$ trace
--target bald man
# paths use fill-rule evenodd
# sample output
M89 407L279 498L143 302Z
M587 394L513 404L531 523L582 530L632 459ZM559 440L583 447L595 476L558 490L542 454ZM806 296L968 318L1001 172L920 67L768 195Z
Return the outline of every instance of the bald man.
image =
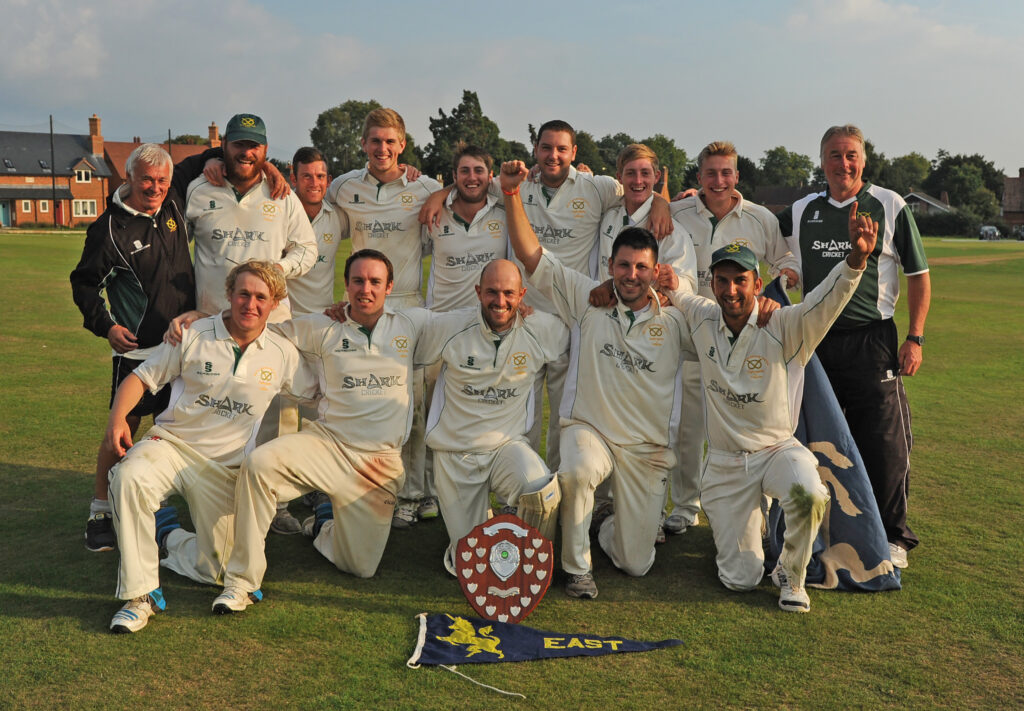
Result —
M541 458L529 444L526 436L540 411L532 385L542 367L568 352L568 330L557 317L537 311L524 319L518 309L526 292L518 266L501 258L486 264L475 290L480 305L436 315L418 347L417 358L424 364L441 363L427 422L426 441L435 455L435 480L441 511L451 540L445 556L445 566L454 574L453 558L456 542L488 517L489 492L493 490L512 506L517 506L520 517L550 538L554 535L560 498L558 484Z

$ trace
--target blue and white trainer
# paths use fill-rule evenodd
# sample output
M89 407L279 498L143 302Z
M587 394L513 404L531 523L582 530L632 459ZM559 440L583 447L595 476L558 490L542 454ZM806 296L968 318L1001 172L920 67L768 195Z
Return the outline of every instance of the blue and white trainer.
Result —
M222 592L214 601L212 605L212 610L214 614L222 615L237 612L242 612L249 606L263 600L262 592L258 590L248 593L236 587L226 587Z
M147 594L130 600L113 616L110 625L110 630L114 633L133 633L139 631L147 625L149 618L158 612L166 609L166 603L160 587Z

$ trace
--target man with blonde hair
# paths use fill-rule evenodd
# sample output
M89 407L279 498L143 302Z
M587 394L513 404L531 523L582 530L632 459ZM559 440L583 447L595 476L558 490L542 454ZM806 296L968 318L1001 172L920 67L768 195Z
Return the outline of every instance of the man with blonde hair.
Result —
M799 282L800 261L780 233L778 220L769 210L746 200L736 188L739 178L737 151L730 141L715 141L704 147L697 158L699 193L672 203L673 218L690 234L696 256L697 294L712 299L710 262L714 251L730 244L738 244L751 250L757 259L768 264L773 274L784 273L791 288ZM704 451L705 431L703 399L698 364L689 361L683 365L683 403L676 446L676 463L670 472L670 493L673 508L663 524L666 532L680 534L696 523L699 504L701 463Z
M849 243L836 240L837 229L852 204L883 227L858 289L816 351L836 394L867 470L887 535L893 566L906 568L908 551L920 542L907 523L907 497L912 439L910 411L901 377L915 375L922 362L925 322L930 302L930 276L923 246L912 212L900 195L863 180L866 157L863 132L851 124L829 127L821 139L820 163L828 184L827 190L804 197L779 215L782 231L798 243L804 271L804 292L815 287L850 250ZM900 286L899 270L906 274L909 320L907 336L900 345L893 317Z
M154 613L165 608L158 572L159 564L207 585L221 582L233 543L233 506L238 467L254 442L259 423L272 398L284 389L309 397L316 385L303 371L298 351L283 337L265 329L270 314L286 295L285 281L275 264L251 261L233 268L225 281L229 309L193 323L177 345L163 344L121 384L114 398L105 443L123 459L110 470L110 490L114 524L120 544L121 560L118 573L117 597L128 601L113 617L109 629L120 633L140 631ZM141 442L134 445L126 416L147 390L154 392L172 383L172 401ZM196 533L183 531L172 507L159 508L161 501L176 493L186 498ZM167 550L161 561L160 549Z

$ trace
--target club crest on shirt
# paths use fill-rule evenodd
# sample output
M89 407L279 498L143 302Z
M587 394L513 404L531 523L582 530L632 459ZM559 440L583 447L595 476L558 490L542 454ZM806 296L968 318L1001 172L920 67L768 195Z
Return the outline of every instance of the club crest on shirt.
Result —
M753 379L760 379L764 377L767 360L765 356L761 355L751 355L746 358L744 362L744 366L747 376Z

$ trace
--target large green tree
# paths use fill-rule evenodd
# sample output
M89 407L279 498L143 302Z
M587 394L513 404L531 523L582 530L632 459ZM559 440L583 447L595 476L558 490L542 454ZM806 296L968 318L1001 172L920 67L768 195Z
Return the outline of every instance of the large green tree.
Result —
M905 155L897 157L888 162L887 166L878 180L879 185L895 191L901 195L905 195L915 189L924 189L924 185L930 171L930 162L922 155L915 151Z
M766 151L760 163L761 184L772 186L805 187L809 184L814 166L813 161L806 155L788 151L784 146L778 146Z
M429 126L434 141L424 149L424 172L432 176L442 176L445 180L450 179L452 171L452 159L460 142L478 146L488 151L498 165L504 161L515 159L528 160L529 152L522 143L502 139L497 124L483 113L477 93L472 91L464 90L460 104L447 114L440 108L437 117L429 119Z
M973 166L977 168L983 186L994 194L997 201L1002 197L1004 176L1002 170L996 168L993 162L985 160L980 154L966 155L960 154L952 155L944 150L939 150L936 158L932 163L932 169L925 182L924 187L928 193L939 196L944 189L949 192L951 203L957 205L967 200L967 196L960 191L966 190L963 172L954 183L951 175L957 166Z
M365 157L361 148L362 129L365 118L373 109L382 108L380 103L372 99L368 101L349 100L335 107L325 110L318 115L315 126L310 130L310 138L313 145L324 154L330 174L337 176L365 165ZM420 167L421 161L413 137L407 133L405 150L400 158L401 162Z

